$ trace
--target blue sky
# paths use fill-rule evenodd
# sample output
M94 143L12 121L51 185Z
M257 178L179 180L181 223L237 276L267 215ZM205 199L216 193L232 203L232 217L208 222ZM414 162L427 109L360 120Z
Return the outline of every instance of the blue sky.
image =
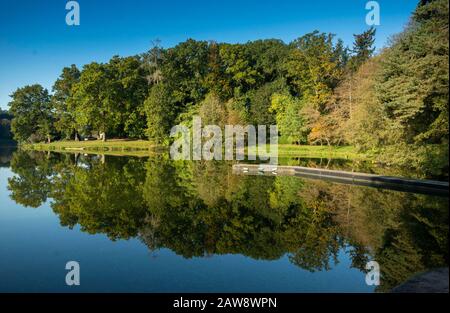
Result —
M170 47L189 38L201 40L215 40L221 42L245 42L249 40L269 38L278 38L288 42L304 34L317 29L323 32L331 32L342 38L347 45L351 46L354 33L360 33L369 27L365 23L365 8L366 0L316 0L312 1L290 0L183 0L162 1L146 0L79 0L81 15L80 26L67 26L65 22L66 11L65 6L67 0L22 0L18 1L0 0L0 107L6 110L10 94L17 88L28 84L39 83L50 90L63 67L71 64L82 65L93 61L106 62L114 55L126 56L143 52L148 49L152 40L157 38L161 40L164 47ZM377 27L377 48L384 46L391 35L400 32L406 24L418 1L414 0L379 0L381 11L381 25Z

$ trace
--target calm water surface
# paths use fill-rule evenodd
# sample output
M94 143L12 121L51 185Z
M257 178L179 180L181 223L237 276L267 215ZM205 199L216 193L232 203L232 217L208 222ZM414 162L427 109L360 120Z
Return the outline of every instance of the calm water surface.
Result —
M162 155L149 158L87 156L74 154L52 154L2 150L0 154L0 292L79 292L83 291L152 292L363 292L388 291L417 272L436 267L448 266L448 198L332 183L295 177L233 176L231 164L216 162L174 162ZM382 275L380 287L365 284L365 263L374 259L380 264ZM72 260L79 262L81 270L81 286L65 285L66 263ZM345 161L291 160L296 163L347 169L349 165Z

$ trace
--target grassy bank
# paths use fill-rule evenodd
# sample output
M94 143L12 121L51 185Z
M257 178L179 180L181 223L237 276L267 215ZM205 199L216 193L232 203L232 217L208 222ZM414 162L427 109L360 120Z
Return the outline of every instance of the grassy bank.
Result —
M368 159L371 158L367 155L359 153L357 151L354 147L350 146L320 146L300 145L282 144L278 144L278 157L292 157L315 158L331 158L354 159Z
M164 151L166 148L155 145L148 141L144 140L131 140L115 139L104 142L99 140L91 141L59 141L48 144L49 143L26 144L21 147L31 150L44 151L69 152L97 153L117 155L147 156L158 151ZM368 159L369 156L358 153L354 147L348 146L339 147L315 146L280 144L278 147L278 153L279 157L292 157L315 158L334 158L357 159Z

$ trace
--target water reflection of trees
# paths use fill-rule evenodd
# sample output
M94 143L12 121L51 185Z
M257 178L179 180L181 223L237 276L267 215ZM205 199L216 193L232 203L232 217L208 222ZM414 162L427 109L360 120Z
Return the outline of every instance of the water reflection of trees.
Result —
M292 264L311 271L329 270L338 260L337 253L342 247L346 247L354 267L362 270L369 259L378 260L382 271L382 283L379 290L386 291L419 271L448 264L448 199L428 196L329 183L321 181L308 181L293 177L249 177L232 175L229 164L222 162L174 162L162 155L148 159L108 157L86 157L70 154L47 154L17 151L10 164L16 175L8 180L11 198L24 206L37 207L51 197L51 207L59 217L62 225L70 227L80 225L82 231L105 234L112 240L137 237L152 250L166 247L187 258L215 254L242 254L256 259L275 260L287 253Z

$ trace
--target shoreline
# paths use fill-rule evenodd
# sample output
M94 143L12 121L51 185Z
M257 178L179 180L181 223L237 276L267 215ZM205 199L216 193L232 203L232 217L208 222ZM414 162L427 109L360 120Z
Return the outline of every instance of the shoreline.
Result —
M19 146L25 150L44 151L49 151L65 153L75 153L98 154L132 156L148 156L155 153L167 151L168 147L154 144L150 141L144 140L111 139L105 142L97 140L89 141L56 141L52 143L46 143L24 144ZM298 157L307 158L322 158L360 160L369 160L373 159L369 155L357 152L355 147L349 146L318 146L304 145L278 144L278 157L290 157L294 158Z

